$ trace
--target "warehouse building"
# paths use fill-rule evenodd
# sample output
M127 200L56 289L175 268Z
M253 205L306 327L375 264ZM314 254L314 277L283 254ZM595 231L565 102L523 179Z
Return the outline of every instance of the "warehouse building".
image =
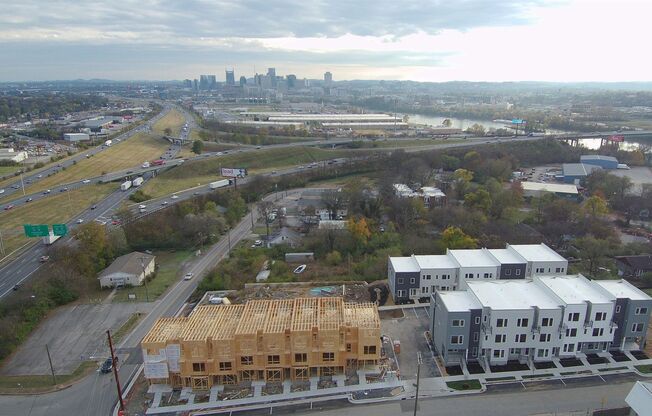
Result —
M487 281L468 282L466 291L444 292L439 290L431 296L430 310L433 344L446 365L466 365L469 361L477 362L484 368L506 364L511 360L530 364L560 358L572 358L580 354L618 350L627 351L643 349L652 305L652 298L624 280L616 281L591 281L581 275L535 277L531 280Z
M90 140L90 138L89 134L85 133L64 133L63 137L65 141L75 142L82 141L86 141Z
M247 381L263 380L269 382L287 380L306 380L314 376L330 376L343 373L347 369L355 369L367 365L376 365L380 357L380 321L376 305L371 303L345 303L342 298L299 298L288 300L255 300L242 305L200 305L187 317L159 319L141 343L144 360L144 375L152 383L161 383L203 390L215 385L232 384Z
M12 148L0 148L0 161L10 161L18 163L23 161L28 158L28 153L24 151L16 151Z
M522 279L545 275L566 274L568 267L568 261L546 245L542 243L529 245L507 245L505 249L487 249L447 250L446 255L413 255L409 257L390 257L388 263L388 279L390 290L396 303L402 303L410 301L427 300L436 291L443 291L463 289L466 282L471 280Z
M579 192L575 184L542 183L538 182L531 182L525 181L521 183L523 191L523 196L531 198L539 198L547 193L551 193L563 198L577 200L579 197Z
M619 164L618 160L614 157L610 156L596 155L582 155L580 158L580 163L598 166L604 169L618 169Z
M599 169L603 169L599 166L590 164L578 163L563 163L562 166L562 171L563 181L566 183L578 185L583 183L588 175L590 175L593 171Z

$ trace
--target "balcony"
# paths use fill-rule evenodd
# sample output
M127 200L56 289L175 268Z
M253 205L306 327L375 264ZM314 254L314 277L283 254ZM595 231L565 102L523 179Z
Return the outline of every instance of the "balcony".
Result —
M531 327L531 333L540 333L541 331L541 327L537 325L535 325Z
M587 328L592 328L593 326L594 321L590 320L591 321L585 321L584 323L584 327Z
M484 334L491 335L493 331L493 330L492 326L486 324L482 324L481 327L481 329Z

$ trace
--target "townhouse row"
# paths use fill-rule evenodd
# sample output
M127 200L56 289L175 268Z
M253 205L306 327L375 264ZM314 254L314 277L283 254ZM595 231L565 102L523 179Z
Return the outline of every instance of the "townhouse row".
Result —
M432 343L446 365L461 364L476 361L484 367L506 364L510 360L528 363L575 357L579 354L618 350L623 351L638 350L644 347L652 303L652 298L625 280L593 281L579 275L538 276L525 280L466 281L465 291L439 291L431 295L430 310Z
M568 261L543 243L528 245L508 245L503 249L467 249L447 250L446 255L414 255L407 257L389 257L388 266L388 276L389 286L396 303L403 303L409 301L428 300L431 295L438 291L465 289L466 282L482 280L507 280L531 278L537 276L566 274L568 269Z

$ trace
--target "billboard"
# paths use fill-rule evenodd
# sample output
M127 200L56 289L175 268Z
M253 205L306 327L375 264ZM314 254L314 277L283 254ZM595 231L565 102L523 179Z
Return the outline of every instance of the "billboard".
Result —
M624 135L613 135L609 137L609 141L616 142L624 142Z
M221 175L225 177L227 177L244 178L247 174L246 169L244 168L221 168Z

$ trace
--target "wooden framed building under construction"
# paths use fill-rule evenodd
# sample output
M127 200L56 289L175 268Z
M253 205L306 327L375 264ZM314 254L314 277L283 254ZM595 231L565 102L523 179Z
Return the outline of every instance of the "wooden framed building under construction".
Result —
M207 389L216 384L233 384L243 381L263 380L267 381L306 380L311 377L333 375L365 365L378 364L381 347L380 321L376 305L372 303L345 303L342 298L300 298L288 300L255 300L242 305L200 305L187 317L159 319L141 342L144 360L144 372L150 383L162 383L199 389Z

